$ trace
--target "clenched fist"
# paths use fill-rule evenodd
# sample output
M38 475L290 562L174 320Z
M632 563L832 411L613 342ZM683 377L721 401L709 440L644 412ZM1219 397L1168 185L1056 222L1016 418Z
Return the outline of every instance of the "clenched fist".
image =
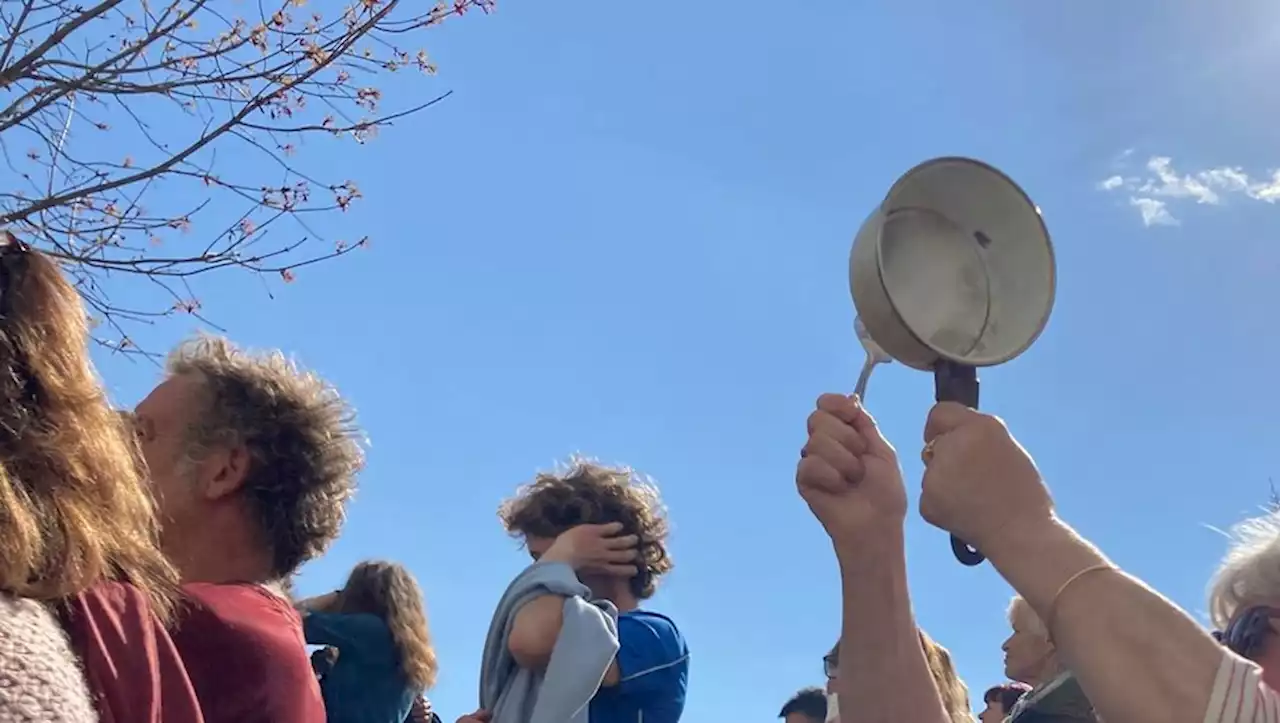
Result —
M808 418L808 439L802 451L797 473L797 485L801 495L833 540L861 539L894 528L901 530L906 511L906 497L896 453L880 432L874 421L856 398L838 394L824 394L818 399L817 408Z
M925 428L925 470L920 506L921 514L927 521L956 535L985 550L1007 525L1046 522L1053 517L1053 504L1033 460L1012 436L1001 420L958 404L946 402L938 404L931 410Z

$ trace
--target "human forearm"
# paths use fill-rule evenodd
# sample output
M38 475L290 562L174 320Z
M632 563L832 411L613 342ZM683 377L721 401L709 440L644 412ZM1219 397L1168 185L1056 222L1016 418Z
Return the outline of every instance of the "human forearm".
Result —
M843 716L845 720L855 719L859 723L946 723L948 719L930 672L910 605L902 534L900 529L896 534L881 536L872 545L837 542L836 549L841 568L843 605L839 673L836 690L847 711Z
M1013 526L983 548L994 566L1051 628L1060 657L1074 673L1102 719L1131 723L1202 723L1223 652L1220 647L1179 608L1131 576L1115 571L1093 572L1074 577L1083 570L1111 563L1095 548L1063 523L1055 521Z
M556 595L542 595L521 606L516 614L508 640L508 648L518 664L526 669L543 670L549 660L563 623L564 597Z
M332 607L338 596L337 591L315 596L294 602L294 607L299 610L306 611L316 610L317 611L326 611Z

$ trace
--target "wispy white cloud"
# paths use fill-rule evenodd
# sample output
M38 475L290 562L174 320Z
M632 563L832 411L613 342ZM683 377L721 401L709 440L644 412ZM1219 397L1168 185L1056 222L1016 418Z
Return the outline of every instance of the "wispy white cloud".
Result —
M1201 204L1220 204L1220 196L1201 179L1205 172L1197 175L1183 175L1174 170L1169 157L1152 157L1148 162L1146 168L1150 175L1138 190L1143 194L1173 198L1190 198Z
M1125 179L1118 175L1114 175L1098 183L1099 190L1110 191L1122 187L1125 183Z
M1130 197L1129 204L1139 210L1144 226L1166 225L1173 226L1180 225L1180 221L1174 217L1167 209L1167 204L1163 201L1151 198Z
M1170 202L1186 201L1207 205L1221 205L1225 197L1234 196L1270 204L1280 203L1280 170L1269 171L1266 177L1255 178L1239 167L1223 166L1186 173L1175 170L1172 159L1166 156L1152 156L1139 174L1114 174L1095 184L1099 190L1107 192L1124 191L1129 197L1129 205L1138 210L1145 226L1178 225L1178 221L1169 209ZM1122 154L1122 159L1131 155L1133 151L1129 150Z

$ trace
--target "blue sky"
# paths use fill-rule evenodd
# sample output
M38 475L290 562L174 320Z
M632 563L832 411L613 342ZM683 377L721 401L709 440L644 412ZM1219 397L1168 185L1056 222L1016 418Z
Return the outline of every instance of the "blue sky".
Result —
M205 312L244 344L283 347L336 382L358 408L373 448L344 537L302 576L303 593L332 589L359 558L392 557L409 564L425 587L443 670L432 697L446 721L475 707L480 652L493 603L527 558L497 525L496 504L531 474L576 451L634 465L658 480L671 511L676 569L653 604L682 625L693 654L688 720L770 720L795 688L821 682L819 659L839 631L838 576L828 542L793 489L805 417L819 392L850 390L861 360L846 283L846 254L855 229L900 172L931 155L975 155L1008 171L1040 204L1056 242L1061 286L1047 333L1022 359L984 374L984 407L1002 415L1041 463L1064 516L1123 565L1196 613L1223 540L1213 531L1258 508L1275 466L1274 310L1280 306L1279 209L1267 192L1277 157L1280 11L1260 0L1237 3L1230 13L1186 2L954 3L931 0L878 5L825 0L792 6L748 0L645 6L573 0L505 3L491 16L452 21L423 37L441 71L433 80L404 75L383 88L390 106L452 88L448 101L385 132L358 152L324 143L308 149L311 168L338 163L366 194L353 212L321 221L334 236L371 235L372 247L339 262L306 269L287 287L231 273L201 282ZM954 563L944 536L911 514L909 565L919 622L952 652L974 696L999 679L1008 589L989 566L971 570ZM916 454L932 388L928 375L889 366L873 378L870 406L901 453L913 498L921 475ZM138 401L158 376L150 365L102 357L102 372L120 403ZM143 343L162 349L192 328L179 319L141 335Z

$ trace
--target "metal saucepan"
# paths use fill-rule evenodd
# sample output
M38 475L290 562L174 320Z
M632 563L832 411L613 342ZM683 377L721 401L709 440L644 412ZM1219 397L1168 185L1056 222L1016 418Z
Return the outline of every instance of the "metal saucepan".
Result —
M850 288L860 323L859 333L875 343L868 348L868 368L863 371L862 387L870 368L885 355L909 367L934 372L936 401L954 401L978 409L979 391L976 367L998 365L1019 356L1037 339L1048 321L1055 298L1056 274L1053 246L1038 208L1018 185L992 166L968 158L946 157L923 162L899 178L856 235L849 259ZM986 558L977 549L952 536L952 549L965 565L978 565Z

